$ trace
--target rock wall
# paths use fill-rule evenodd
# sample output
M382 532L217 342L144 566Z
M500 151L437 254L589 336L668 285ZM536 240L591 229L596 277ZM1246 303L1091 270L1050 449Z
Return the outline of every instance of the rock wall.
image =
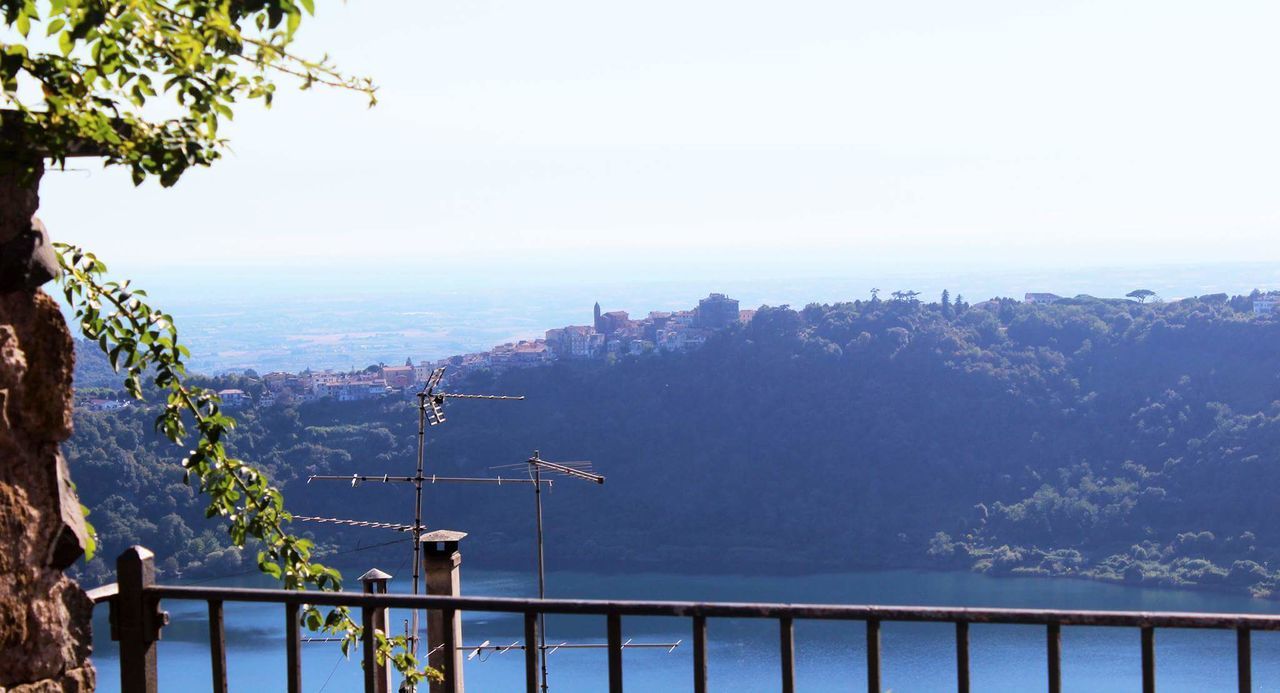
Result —
M96 675L90 662L92 605L82 589L62 572L83 554L85 531L79 505L58 445L72 433L72 386L73 342L56 302L36 286L47 279L46 271L31 271L47 265L49 248L41 225L33 216L38 201L35 191L39 176L19 175L12 166L0 169L0 692L93 691Z

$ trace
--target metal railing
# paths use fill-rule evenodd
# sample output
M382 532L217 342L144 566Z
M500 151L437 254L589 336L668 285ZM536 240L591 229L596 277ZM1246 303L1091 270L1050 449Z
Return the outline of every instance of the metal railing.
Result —
M158 609L161 599L204 601L208 604L213 691L223 693L227 690L223 602L275 603L283 606L288 692L300 693L302 681L299 614L302 605L359 607L365 624L370 624L377 610L395 608L440 611L448 624L461 611L523 614L526 691L536 693L538 615L547 614L604 616L607 641L609 690L614 693L623 691L623 617L689 617L692 627L693 663L692 685L696 693L707 691L707 620L712 618L769 619L779 623L780 689L786 693L795 691L794 624L796 620L861 621L866 623L866 683L869 693L882 692L880 629L884 622L920 622L951 623L955 625L956 691L970 691L969 624L1041 625L1045 627L1047 683L1050 693L1061 692L1061 629L1072 626L1137 628L1140 632L1142 691L1149 693L1156 691L1155 629L1186 628L1232 630L1236 633L1238 691L1251 691L1251 631L1280 631L1280 616L1238 614L802 604L587 600L425 596L155 585L151 553L136 546L121 556L117 564L118 583L89 591L94 603L110 602L112 611L112 638L120 642L121 689L126 693L152 693L157 690L155 644L168 617ZM366 691L375 691L372 628L366 628L363 645ZM453 628L444 628L444 651L455 652L461 645L453 640ZM452 672L446 669L440 689L452 693L458 689Z

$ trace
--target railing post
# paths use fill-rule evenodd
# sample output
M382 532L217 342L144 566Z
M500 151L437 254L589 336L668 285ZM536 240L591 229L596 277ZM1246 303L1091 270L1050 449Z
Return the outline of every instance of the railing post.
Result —
M145 591L155 583L154 553L141 546L132 546L120 555L117 561L118 594L112 604L113 638L119 641L120 661L120 680L122 693L156 693L158 689L156 650L155 643L160 639L160 630L167 622L167 614L158 611L158 601L148 596Z
M529 611L524 614L524 636L525 644L524 654L526 689L526 693L538 693L538 678L537 673L539 652L538 623L538 614L534 611Z
M1047 659L1048 687L1049 693L1061 693L1061 626L1057 623L1049 623L1047 627Z
M871 618L866 623L867 688L869 693L881 693L881 648L880 623L879 619Z
M210 599L208 603L212 688L214 693L228 693L226 667L225 632L223 614L223 604L222 600Z
M609 693L623 693L623 669L622 662L623 658L621 630L621 616L615 612L607 615L608 664L609 682Z
M957 689L958 693L969 693L970 689L969 629L969 622L957 621L955 625L956 633L956 657Z
M294 601L285 604L286 624L286 643L287 689L288 693L302 693L302 676L300 618L300 605Z
M779 619L779 635L781 674L781 690L785 693L794 693L795 688L794 631L793 619L787 615Z
M693 665L694 687L695 693L707 693L706 622L706 617L701 615L695 615L692 622L693 638Z
M1156 688L1155 679L1155 663L1154 628L1150 626L1143 626L1141 630L1142 689L1144 693L1155 693Z
M1238 689L1241 693L1248 693L1252 690L1251 677L1251 646L1250 629L1242 627L1237 629L1237 655Z
M362 609L362 626L363 631L362 643L365 693L390 693L391 689L390 669L386 660L378 664L376 656L376 648L375 631L381 631L384 635L388 635L388 610L369 607ZM392 576L375 568L368 571L359 578L364 594L386 594L388 582Z

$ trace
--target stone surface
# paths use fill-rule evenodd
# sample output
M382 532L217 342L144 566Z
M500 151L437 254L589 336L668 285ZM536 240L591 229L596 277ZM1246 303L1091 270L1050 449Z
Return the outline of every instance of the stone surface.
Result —
M44 691L92 691L96 676L90 661L92 604L81 588L61 572L83 552L84 523L58 447L72 432L72 340L56 302L40 289L0 293L0 548L0 681L0 687L10 693ZM6 202L34 205L34 192L27 197L7 189L0 170L0 239L14 237L12 208ZM31 210L16 223L32 225Z
M30 227L30 223L38 207L38 181L44 170L40 162L29 163L11 160L0 157L0 243L5 243ZM33 176L29 171L32 167L36 168Z
M46 230L42 222L33 217L26 228L10 239L0 243L0 292L8 292L26 289L34 289L55 278L60 270Z

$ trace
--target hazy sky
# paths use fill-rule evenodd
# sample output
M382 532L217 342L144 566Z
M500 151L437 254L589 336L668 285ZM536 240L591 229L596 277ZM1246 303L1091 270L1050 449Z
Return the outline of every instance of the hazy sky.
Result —
M360 95L283 89L275 109L245 106L226 132L234 149L215 168L191 173L174 189L132 188L126 174L83 160L45 178L42 214L55 238L87 244L124 271L144 274L168 256L179 270L199 265L262 263L347 277L417 266L480 274L519 267L581 277L646 278L713 272L785 276L873 267L974 265L1041 266L1280 259L1280 173L1279 2L1139 1L1055 2L653 0L644 3L556 0L536 2L351 0L318 2L319 16L301 31L303 52L328 52L347 70L377 78L382 104L369 111Z

